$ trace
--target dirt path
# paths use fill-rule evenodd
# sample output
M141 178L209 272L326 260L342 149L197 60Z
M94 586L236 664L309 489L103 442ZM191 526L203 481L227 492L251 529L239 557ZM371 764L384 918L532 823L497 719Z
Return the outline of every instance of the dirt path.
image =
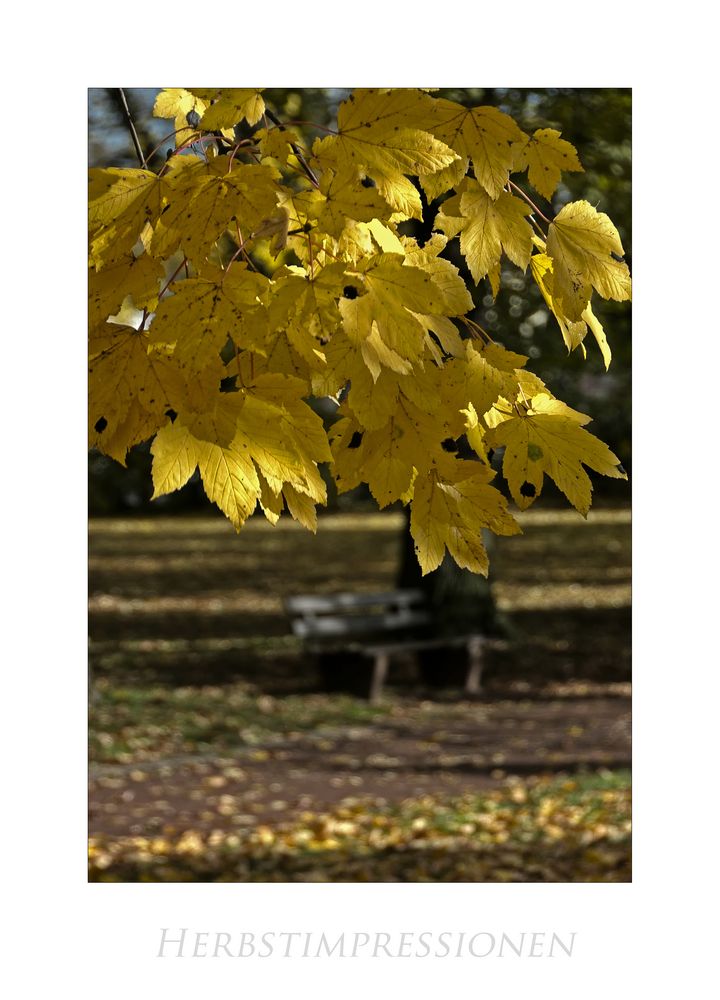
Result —
M132 766L107 765L90 772L90 834L127 835L170 834L189 830L228 830L290 819L307 810L316 811L348 798L384 800L388 804L427 794L460 795L503 783L510 778L602 767L630 767L630 702L628 686L614 685L614 696L512 700L455 705L450 713L439 710L430 723L419 724L416 718L391 718L369 726L298 733L277 743L211 757L188 757Z

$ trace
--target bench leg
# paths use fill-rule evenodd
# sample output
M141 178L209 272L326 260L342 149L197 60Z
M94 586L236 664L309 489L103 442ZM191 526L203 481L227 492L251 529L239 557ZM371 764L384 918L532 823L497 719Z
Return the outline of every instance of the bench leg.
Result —
M370 703L377 703L380 699L383 685L387 675L389 664L389 654L385 653L380 653L375 655L369 697Z
M481 638L475 637L468 642L468 653L469 665L465 683L465 693L471 695L478 694L481 690L481 683L483 663L483 644Z

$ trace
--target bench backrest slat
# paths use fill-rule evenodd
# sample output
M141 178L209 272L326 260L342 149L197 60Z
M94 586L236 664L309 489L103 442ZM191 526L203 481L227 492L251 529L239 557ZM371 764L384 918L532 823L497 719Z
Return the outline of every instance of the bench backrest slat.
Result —
M286 611L291 615L309 616L329 614L373 607L391 609L401 609L423 604L425 599L421 590L399 590L379 593L341 593L322 595L300 595L288 597L285 602Z
M399 611L370 615L337 616L333 615L296 619L293 623L293 630L296 635L308 639L319 639L341 637L366 636L410 629L428 625L431 619L427 612L404 609Z

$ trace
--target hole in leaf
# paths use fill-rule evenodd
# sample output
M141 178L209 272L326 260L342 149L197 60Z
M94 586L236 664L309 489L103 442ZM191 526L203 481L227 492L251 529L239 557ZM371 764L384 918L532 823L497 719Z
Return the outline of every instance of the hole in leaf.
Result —
M102 433L106 429L107 425L107 421L105 417L100 417L96 423L95 422L94 428L97 433Z
M343 290L343 296L348 299L353 299L358 297L358 292L357 288L351 285L346 285Z
M536 496L536 487L531 483L526 481L521 485L520 490L520 494L525 497L531 498Z
M353 434L348 446L349 449L355 449L361 446L363 437L363 433L356 430Z
M237 383L237 375L233 375L222 379L220 383L220 393L229 393L238 392Z
M165 414L171 421L173 424L177 416L177 412L172 409L168 409L165 413Z
M361 181L361 185L366 188L372 188L376 187L375 181L371 178L366 176Z

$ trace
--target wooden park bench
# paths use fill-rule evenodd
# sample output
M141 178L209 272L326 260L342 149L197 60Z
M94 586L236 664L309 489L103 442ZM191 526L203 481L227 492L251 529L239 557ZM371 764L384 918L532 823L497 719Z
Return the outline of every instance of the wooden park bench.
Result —
M405 652L417 653L425 650L464 647L467 651L467 671L464 684L464 692L471 696L480 692L484 637L478 633L437 638L429 638L433 619L422 592L418 590L396 590L382 593L339 593L323 595L298 595L286 599L285 608L291 620L293 633L302 639L305 650L317 656L326 679L332 682L332 670L342 672L343 657L360 658L364 664L365 688L372 703L379 700L392 658Z

